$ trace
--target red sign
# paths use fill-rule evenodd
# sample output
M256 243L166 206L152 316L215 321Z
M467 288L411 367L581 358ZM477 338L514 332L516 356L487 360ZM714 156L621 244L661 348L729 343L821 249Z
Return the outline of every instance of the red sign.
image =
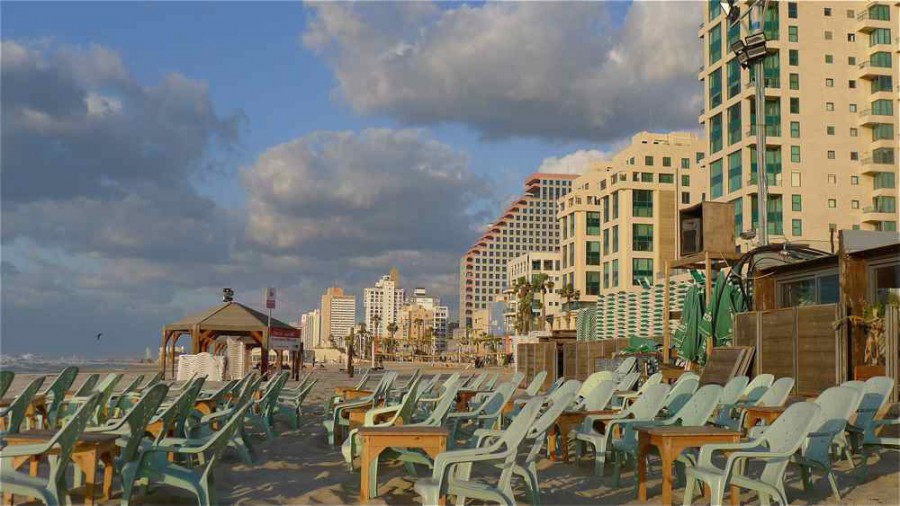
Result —
M300 338L300 329L294 328L285 328L278 327L274 328L271 328L269 334L272 338L273 337Z
M276 289L272 287L266 289L265 295L266 297L266 308L270 309L274 309L276 306Z

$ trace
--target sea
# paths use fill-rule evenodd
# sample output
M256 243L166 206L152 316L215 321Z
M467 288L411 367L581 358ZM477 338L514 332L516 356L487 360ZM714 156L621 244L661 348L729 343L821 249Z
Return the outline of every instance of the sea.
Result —
M82 371L107 371L132 368L136 364L140 363L140 359L134 358L86 358L75 355L66 357L46 357L36 354L27 353L19 355L0 354L0 370L10 370L14 372L23 374L32 373L55 373L68 366L77 366Z

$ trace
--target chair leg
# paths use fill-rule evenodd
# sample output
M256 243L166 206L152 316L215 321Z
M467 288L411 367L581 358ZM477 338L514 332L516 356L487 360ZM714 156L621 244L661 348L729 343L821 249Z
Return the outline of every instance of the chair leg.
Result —
M829 469L826 476L831 486L834 498L839 501L841 500L840 494L833 471Z
M725 486L724 480L714 480L709 483L710 490L710 494L711 506L723 506L724 492Z
M809 492L811 485L811 478L810 476L811 472L808 466L802 465L800 467L802 484L805 492Z
M691 506L693 498L694 492L694 487L697 480L691 476L687 476L686 479L684 494L683 499L683 506Z

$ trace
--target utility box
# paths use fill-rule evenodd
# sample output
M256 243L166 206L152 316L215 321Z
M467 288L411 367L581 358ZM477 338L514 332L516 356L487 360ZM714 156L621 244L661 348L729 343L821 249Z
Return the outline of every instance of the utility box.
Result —
M734 207L732 203L709 202L702 203L680 210L679 219L679 256L683 257L698 254L703 252L722 253L735 251L735 226Z

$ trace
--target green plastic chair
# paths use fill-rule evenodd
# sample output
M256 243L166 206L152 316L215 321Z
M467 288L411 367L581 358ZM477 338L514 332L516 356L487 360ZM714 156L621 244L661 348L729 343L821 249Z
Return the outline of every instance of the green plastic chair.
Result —
M324 410L326 417L330 417L333 413L333 407L343 401L343 397L338 395L332 395L327 398ZM368 370L361 374L360 378L356 385L351 389L358 391L363 389L371 375L371 371Z
M365 416L363 427L381 427L398 425L406 425L411 421L414 411L418 394L416 387L421 378L416 378L415 382L411 385L399 404L380 408L374 408L368 411ZM359 429L352 429L342 444L342 454L350 472L354 469L353 462L355 457L359 456L360 442L357 435ZM378 417L390 414L394 413L389 419L382 422L377 421Z
M90 374L74 393L73 396L76 397L87 397L91 395L100 378L100 374Z
M144 374L139 374L120 392L112 394L109 401L109 409L111 417L117 417L121 413L130 408L136 402L139 385L144 381Z
M441 383L436 384L432 391L424 393L419 399L417 408L420 418L428 417L430 412L444 399L447 391L453 388L454 394L457 392L462 382L461 376L459 372L454 372L448 379Z
M163 372L158 372L147 381L145 384L139 386L136 390L138 392L142 392L162 382L164 376Z
M393 371L389 371L383 375L375 389L371 395L352 401L343 402L335 406L331 416L322 421L326 429L328 441L332 445L336 445L335 436L335 427L339 425L344 425L349 426L349 419L343 419L343 411L355 408L367 406L375 407L389 391L391 385L396 378L397 373Z
M490 375L483 385L483 389L493 389L496 385L499 378L499 373L495 373Z
M119 373L109 373L101 382L97 383L93 391L99 394L99 398L94 415L91 420L91 425L99 425L105 423L109 415L108 404L111 396L116 385L121 379L123 375ZM70 398L63 400L64 410L61 416L66 416L77 408L76 407L85 402L89 397L76 394ZM84 388L83 384L79 392ZM87 383L90 378L84 382Z
M490 373L484 372L478 375L470 375L466 384L461 388L464 390L472 390L479 389L485 382L488 378L489 374Z
M0 397L4 396L13 382L15 375L14 371L4 370L0 370Z
M284 384L286 383L289 377L289 373L283 372L278 376L270 381L262 395L258 401L253 401L253 407L248 411L246 420L252 426L261 429L264 434L267 441L275 436L273 428L274 422L274 415L278 406L278 397Z
M646 420L642 421L622 420L611 422L611 425L620 427L622 431L622 437L612 441L612 452L614 467L614 487L620 487L621 470L626 460L631 460L636 465L638 457L638 436L637 429L641 427L666 426L703 426L709 418L716 407L722 393L723 387L713 384L709 384L702 387L690 396L689 400L682 405L680 409L671 416L660 420ZM634 492L636 497L638 485L638 473L634 472ZM612 431L610 426L606 432Z
M439 454L435 459L432 477L418 480L413 488L422 498L424 506L437 506L440 502L440 498L447 495L456 495L458 504L463 504L466 498L472 498L483 502L488 501L511 506L515 504L514 499L508 492L519 447L539 413L543 400L535 398L528 402L520 413L503 433L502 437L484 447L449 451ZM501 470L497 485L471 479L472 464L476 462L498 464Z
M597 386L606 381L610 381L613 382L613 388L615 391L616 382L613 381L613 377L611 371L600 371L591 374L582 384L576 396L576 399L573 403L573 409L580 409L579 406L583 406L584 401Z
M181 390L177 397L171 402L165 402L158 408L158 412L149 423L161 422L163 428L156 438L157 443L165 437L185 437L188 433L188 423L191 417L197 399L205 381L205 377L196 377L188 382Z
M279 413L288 416L292 427L295 430L299 429L300 418L302 415L302 404L319 380L315 378L302 389L298 391L292 391L286 394L285 390L279 395L277 408Z
M238 396L234 398L229 407L225 408L204 416L184 429L191 441L204 440L212 437L216 431L213 426L217 424L225 424L239 408L245 405L254 406L253 395L258 389L262 382L262 377L258 375L252 375L250 380L240 392ZM245 430L245 423L241 422L228 441L228 446L234 449L245 464L250 465L254 462L254 449L251 440ZM178 444L183 440L175 438L169 438L166 444ZM270 388L275 388L274 384L270 382ZM245 418L249 415L249 411L246 411ZM203 460L202 455L199 460Z
M20 432L20 428L25 419L27 411L31 404L34 397L45 380L45 376L38 376L31 381L13 401L7 408L0 410L0 417L7 417L6 428L0 435L12 434L16 434Z
M583 445L589 445L594 448L595 458L595 475L602 480L609 441L613 433L610 429L612 421L628 419L633 420L652 420L662 408L670 389L665 383L650 386L642 397L629 407L617 414L605 415L589 415L585 418L582 428L575 430L575 454L576 462L581 458ZM602 420L606 422L606 430L602 433L595 431L593 427L594 421Z
M722 505L725 489L732 484L744 489L756 491L762 504L768 504L773 499L786 506L788 502L783 484L785 470L793 454L800 448L816 421L820 410L819 406L810 402L800 402L792 405L758 438L747 442L704 445L700 450L697 463L686 468L686 483L683 505L688 506L692 503L696 481L700 481L709 485L711 494L711 505ZM757 460L765 464L758 478L751 478L743 474L743 467L749 460ZM728 452L724 468L713 465L712 458L715 452Z
M172 486L193 493L201 506L208 506L222 504L216 493L214 468L237 430L243 422L246 413L251 405L249 401L234 408L230 418L218 431L203 439L178 439L171 442L166 438L141 452L133 477L126 478L132 483L146 479L150 483ZM169 454L191 458L203 456L204 463L196 468L190 468L168 460ZM133 488L127 492L123 491L122 504L126 506L130 501Z
M813 431L808 435L801 448L801 454L793 456L793 462L800 466L802 479L805 491L809 491L812 485L811 480L811 474L813 470L822 471L823 479L828 478L835 500L841 501L840 492L833 473L831 450L835 439L838 435L843 433L855 406L859 393L851 388L841 387L831 387L822 392L814 402L821 408L816 422L812 424Z
M620 376L617 381L615 375L613 379L617 384L616 391L630 391L637 383L640 378L640 373L636 372L631 372L624 375Z
M475 409L491 395L491 392L484 392L476 395L469 403L470 410ZM513 385L512 393L515 394L518 388L525 376L523 372L517 372L507 381ZM492 383L488 382L491 386L487 386L483 387L493 390L494 386ZM499 377L499 374L495 375Z
M494 428L502 421L502 411L512 394L515 387L514 383L504 382L497 386L496 390L480 405L476 409L466 412L452 412L447 415L447 419L450 426L450 434L448 438L448 448L455 448L458 444L458 440L462 437L467 439L473 435L475 430L482 428ZM467 430L463 425L470 425Z
M68 492L69 488L66 483L66 472L77 441L97 407L100 395L94 394L81 404L72 416L48 442L8 446L0 450L0 481L3 493L11 498L15 495L37 498L48 505L72 504ZM49 476L45 478L37 476L33 477L26 473L19 472L13 468L13 459L24 457L42 457L58 447L58 451L48 458L50 465Z
M672 385L673 387L681 382L691 380L696 380L699 382L700 378L697 374L693 372L688 371L681 374L676 380L675 384Z
M715 417L712 421L715 425L725 425L731 416L732 411L750 382L748 376L735 376L728 381L722 390L719 401L719 405L716 412Z
M49 402L47 405L47 420L41 422L49 428L56 428L58 419L59 411L68 392L78 375L79 369L74 366L70 366L63 369L59 374L43 393Z
M613 380L619 382L627 375L635 371L637 365L637 361L636 357L626 357L619 365L613 373Z

